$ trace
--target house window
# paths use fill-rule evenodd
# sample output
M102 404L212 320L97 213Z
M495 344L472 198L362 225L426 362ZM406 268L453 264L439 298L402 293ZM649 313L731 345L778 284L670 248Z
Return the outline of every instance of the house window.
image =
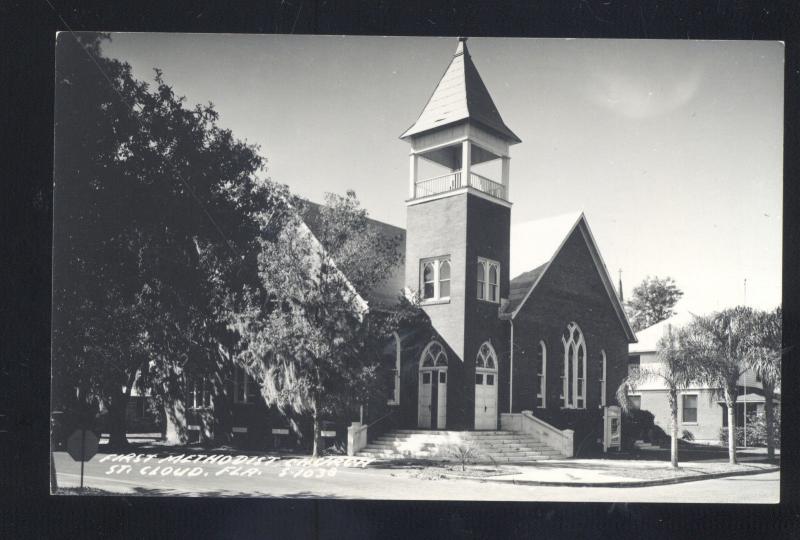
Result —
M607 367L606 354L604 350L601 350L600 357L601 364L600 381L600 406L605 408L606 404L606 371Z
M641 396L639 395L629 395L628 398L629 406L631 409L640 410L641 408Z
M394 331L393 335L393 339L395 347L394 354L394 369L392 370L393 374L393 390L392 395L388 402L389 405L399 405L400 401L400 384L401 346L400 339L398 334Z
M542 408L546 408L546 346L544 342L540 340L537 355L537 407Z
M240 367L236 367L234 370L234 403L255 403L258 392L258 387L255 381Z
M564 350L564 368L562 378L562 407L567 408L575 408L582 409L586 407L586 350L584 336L576 323L572 322L568 325L566 334L561 338Z
M681 413L681 423L697 423L697 414L698 396L694 394L681 395L682 402Z
M632 376L639 370L640 362L640 355L629 355L628 360L628 376Z
M497 261L482 258L478 258L477 269L477 299L484 300L496 303L499 302L499 287L500 265Z
M449 299L450 293L451 265L448 257L435 258L421 261L420 268L420 276L422 295L423 300L430 300Z

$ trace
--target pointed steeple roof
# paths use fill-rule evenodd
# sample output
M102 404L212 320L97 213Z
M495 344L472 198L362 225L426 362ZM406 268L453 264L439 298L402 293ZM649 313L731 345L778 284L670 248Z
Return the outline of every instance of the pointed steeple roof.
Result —
M507 139L517 143L522 142L504 123L497 109L471 58L466 45L466 38L459 38L459 42L452 60L416 122L400 138L404 138L447 125L466 120L471 120Z

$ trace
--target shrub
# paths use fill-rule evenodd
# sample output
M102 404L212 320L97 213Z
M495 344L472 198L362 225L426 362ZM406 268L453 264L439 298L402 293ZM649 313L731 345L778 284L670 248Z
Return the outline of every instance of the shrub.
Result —
M681 438L686 441L690 442L695 440L695 438L692 432L688 430L683 430Z
M458 444L450 446L449 450L449 454L457 461L461 464L461 470L465 471L465 465L474 461L478 454L476 448L470 444Z
M765 447L767 430L765 413L761 412L759 415L748 415L746 431L746 441L748 446ZM773 435L775 447L780 447L780 432L781 418L780 409L776 408L774 414L773 431ZM745 428L741 426L736 428L736 442L737 446L744 446L745 440ZM723 427L720 431L720 443L727 446L728 440L728 427Z

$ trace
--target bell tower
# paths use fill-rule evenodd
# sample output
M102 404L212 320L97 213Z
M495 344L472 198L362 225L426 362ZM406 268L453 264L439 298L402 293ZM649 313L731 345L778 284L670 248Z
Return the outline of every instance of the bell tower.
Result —
M500 354L507 325L502 325L497 316L501 300L508 297L509 285L510 199L509 194L510 145L522 142L504 123L470 56L465 38L459 38L456 50L445 72L416 121L400 138L410 144L410 166L408 182L405 284L412 291L418 291L421 303L441 338L458 358L450 360L451 382L455 383L454 362L463 365L463 382L468 385L481 344L488 341ZM475 399L466 395L458 408L469 411ZM473 421L472 412L464 412L464 424L470 429ZM449 401L457 400L450 385Z

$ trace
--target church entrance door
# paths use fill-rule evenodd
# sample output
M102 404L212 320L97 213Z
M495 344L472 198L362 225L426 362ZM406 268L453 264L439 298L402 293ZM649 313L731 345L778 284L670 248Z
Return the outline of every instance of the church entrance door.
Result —
M487 342L481 346L476 361L475 384L475 430L497 430L497 361L495 352L492 346Z
M441 345L434 341L429 344L423 353L420 361L418 395L418 427L425 429L446 429L447 383L447 357Z

